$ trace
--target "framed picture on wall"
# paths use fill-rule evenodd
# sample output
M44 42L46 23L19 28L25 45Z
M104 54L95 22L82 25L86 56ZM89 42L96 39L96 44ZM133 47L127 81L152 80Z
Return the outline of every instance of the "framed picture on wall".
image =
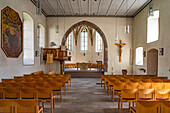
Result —
M5 8L1 10L1 47L7 57L16 58L18 58L22 52L23 50L23 26L22 22L18 13L8 6L6 7Z

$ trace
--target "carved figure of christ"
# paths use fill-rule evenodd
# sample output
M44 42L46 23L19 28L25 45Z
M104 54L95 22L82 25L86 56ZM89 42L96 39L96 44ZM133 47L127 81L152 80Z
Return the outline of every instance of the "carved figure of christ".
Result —
M117 45L119 49L119 62L121 62L122 49L125 44L126 46L126 43L122 43L122 41L121 39L119 43L115 43L115 45Z

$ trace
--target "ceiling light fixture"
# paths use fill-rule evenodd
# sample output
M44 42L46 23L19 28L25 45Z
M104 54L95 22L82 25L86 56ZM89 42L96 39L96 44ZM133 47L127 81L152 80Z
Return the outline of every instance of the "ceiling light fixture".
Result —
M127 19L128 7L128 0L126 0L126 19L125 32L127 34L129 34L129 25L127 23L128 20Z

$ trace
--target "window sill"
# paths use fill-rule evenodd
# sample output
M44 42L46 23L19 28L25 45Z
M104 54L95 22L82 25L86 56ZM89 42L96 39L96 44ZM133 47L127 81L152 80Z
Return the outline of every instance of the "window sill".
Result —
M89 51L79 51L82 53L87 53Z

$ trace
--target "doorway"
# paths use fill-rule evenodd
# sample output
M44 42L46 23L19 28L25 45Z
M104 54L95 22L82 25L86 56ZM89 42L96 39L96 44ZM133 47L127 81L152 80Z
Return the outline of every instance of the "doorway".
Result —
M147 75L158 75L158 50L156 49L150 49L147 53Z

